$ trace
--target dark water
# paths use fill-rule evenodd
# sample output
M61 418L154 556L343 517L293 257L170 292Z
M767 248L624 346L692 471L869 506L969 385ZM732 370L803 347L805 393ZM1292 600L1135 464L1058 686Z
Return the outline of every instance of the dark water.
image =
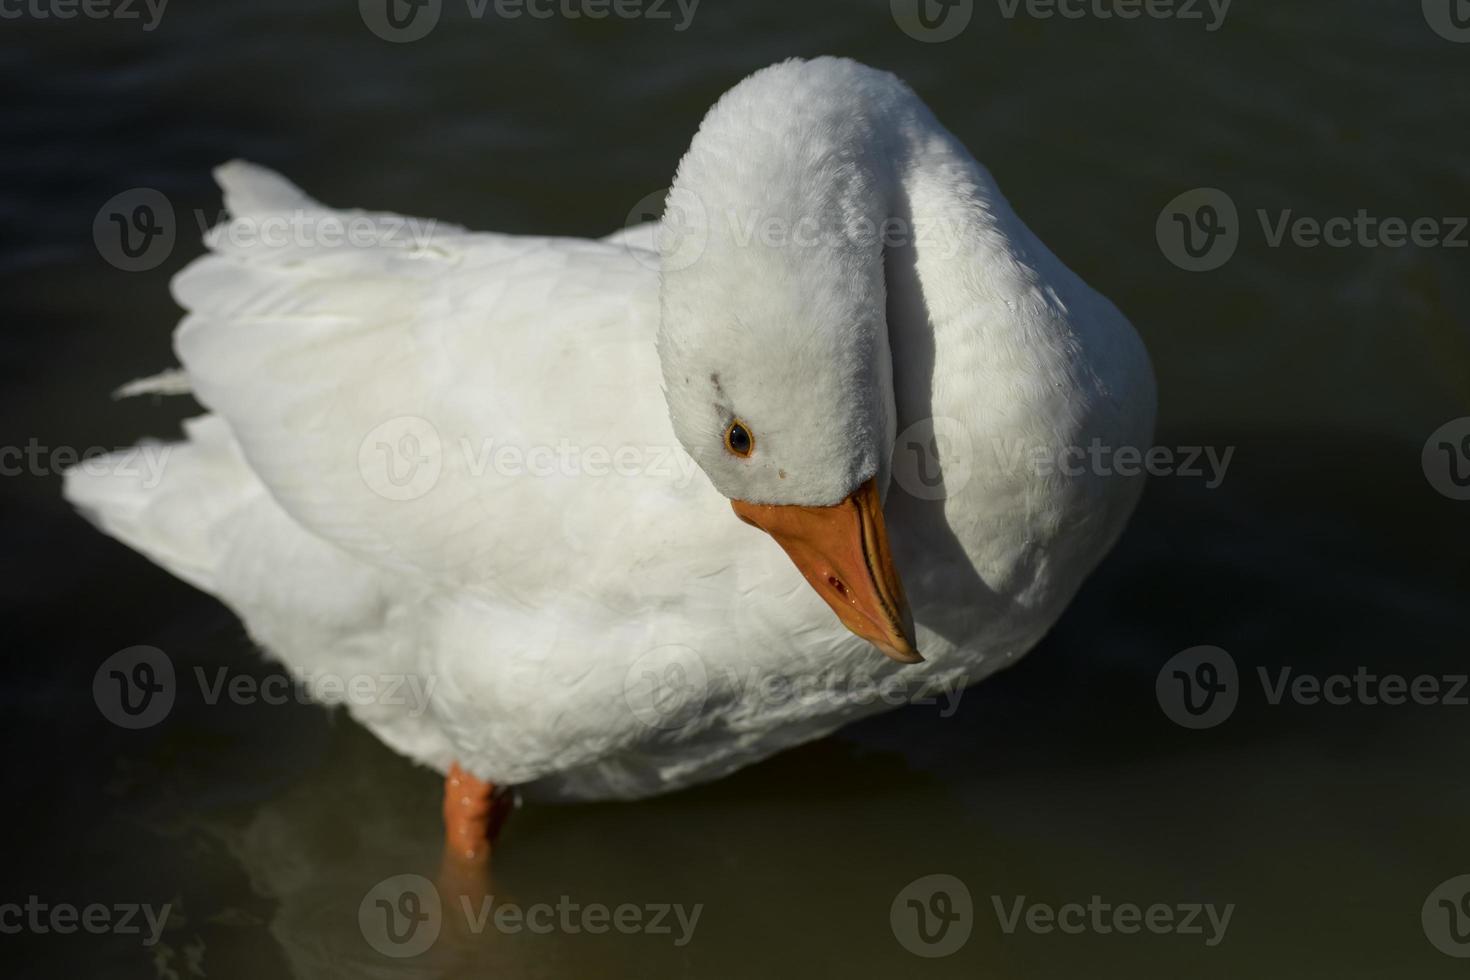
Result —
M167 276L199 252L196 217L217 214L209 167L237 155L275 166L330 203L380 207L507 231L601 235L667 180L705 106L747 72L784 56L842 53L902 73L993 172L1021 214L1057 253L1129 314L1150 346L1161 383L1161 445L1236 448L1223 484L1181 477L1153 480L1129 532L1049 638L1019 666L966 693L955 715L915 705L706 787L640 804L522 809L510 824L492 883L498 902L703 905L691 942L656 934L446 933L422 958L390 960L366 942L356 915L367 888L390 875L436 873L439 784L344 719L307 705L209 705L187 684L166 724L131 733L105 722L91 699L92 673L111 652L140 643L166 649L179 669L268 675L228 612L90 529L58 501L58 477L35 472L0 479L6 637L5 902L173 904L161 941L146 948L135 934L0 934L0 960L12 975L164 978L434 976L1452 977L1466 968L1430 941L1470 915L1430 898L1439 883L1470 871L1470 706L1270 703L1256 673L1452 675L1466 671L1467 503L1437 492L1420 464L1429 434L1470 410L1470 248L1272 245L1257 216L1452 218L1470 211L1470 46L1438 35L1417 2L1236 3L1217 31L1196 20L1007 17L983 1L958 39L925 45L898 30L886 4L705 0L685 31L672 20L473 19L456 0L424 40L394 45L373 36L350 1L171 4L154 31L126 20L3 19L0 210L5 306L0 414L6 446L125 446L142 434L171 435L193 405L107 398L115 384L172 364ZM1223 941L1182 934L1004 931L994 904L1090 902L1234 905ZM178 244L157 268L128 274L106 263L92 240L93 217L111 196L138 186L161 190L178 214ZM1183 272L1160 250L1154 224L1170 199L1197 186L1223 189L1240 211L1238 252L1215 272ZM1241 675L1235 713L1216 727L1187 731L1161 711L1154 682L1170 656L1205 643L1228 650ZM963 880L974 906L970 938L947 958L920 958L904 947L891 908L910 881L941 872Z

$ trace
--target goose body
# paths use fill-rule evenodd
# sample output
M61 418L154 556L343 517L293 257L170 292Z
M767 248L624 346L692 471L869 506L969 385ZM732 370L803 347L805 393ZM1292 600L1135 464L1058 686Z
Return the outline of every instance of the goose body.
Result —
M750 76L713 107L679 170L659 254L648 227L598 241L498 235L326 208L268 170L232 163L217 171L231 217L172 286L187 314L174 336L185 379L209 413L188 423L158 482L90 467L67 474L65 494L104 530L231 607L262 648L299 677L364 678L399 695L348 701L349 711L396 751L445 772L455 762L479 778L554 799L635 798L709 779L909 698L955 691L1019 657L1040 638L1120 532L1139 494L1137 480L1033 466L1036 449L1149 444L1155 397L1147 355L1126 319L1061 264L1016 218L987 173L896 78L845 60L788 61ZM780 546L730 513L736 507L827 507L865 479L884 493L888 541L909 600L921 663L894 663L844 625ZM772 216L793 223L808 215L850 231L870 219L901 220L906 232L877 245L859 235L816 247L748 239L738 229ZM285 217L379 229L370 239L269 242L258 230ZM748 460L719 439L737 413L754 435ZM863 304L882 326L854 326L849 304Z

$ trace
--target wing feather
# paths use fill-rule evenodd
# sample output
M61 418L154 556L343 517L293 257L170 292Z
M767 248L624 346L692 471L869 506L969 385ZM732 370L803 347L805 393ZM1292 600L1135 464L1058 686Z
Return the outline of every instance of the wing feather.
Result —
M200 400L227 420L251 466L283 508L306 528L367 560L462 582L493 578L518 551L528 555L560 532L562 511L598 488L570 478L518 479L493 465L497 449L615 444L613 440L674 443L664 413L653 346L657 280L627 247L615 243L471 233L454 226L417 222L427 235L405 233L409 219L383 213L331 211L275 174L235 163L218 171L232 216L206 236L210 253L177 275L172 291L187 313L175 336L175 347Z

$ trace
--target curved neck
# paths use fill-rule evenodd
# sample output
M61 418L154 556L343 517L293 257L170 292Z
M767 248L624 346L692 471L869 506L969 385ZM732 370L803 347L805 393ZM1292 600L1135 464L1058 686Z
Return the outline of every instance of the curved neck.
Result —
M848 61L821 59L766 68L732 90L711 110L680 166L674 189L700 217L697 262L664 273L661 348L667 353L665 383L681 437L726 496L775 502L833 503L875 472L908 492L887 493L896 557L919 554L951 574L909 587L912 596L948 597L952 609L981 610L987 597L1041 588L1040 601L1065 592L1068 584L1045 573L1046 542L1065 531L1071 508L1088 499L1112 516L1126 511L1136 490L1125 481L1043 478L1028 464L1033 452L1103 441L1114 446L1145 443L1152 429L1152 380L1146 354L1126 320L1059 262L1019 220L984 169L896 77ZM767 355L750 378L721 376L733 403L753 406L775 397L787 429L766 443L789 461L793 479L765 481L698 452L714 441L690 420L709 416L701 372L667 369L670 364L743 364L754 348ZM1095 519L1088 533L1069 536L1066 545L1096 555L1118 522ZM796 468L822 475L802 486Z

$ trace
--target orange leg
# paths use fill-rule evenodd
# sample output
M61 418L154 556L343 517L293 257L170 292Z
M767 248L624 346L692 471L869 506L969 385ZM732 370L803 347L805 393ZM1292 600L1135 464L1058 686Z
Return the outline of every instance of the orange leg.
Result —
M479 780L454 764L446 777L443 806L446 840L446 854L460 863L473 866L487 864L492 845L513 808L513 797L503 788L498 790L493 784Z

